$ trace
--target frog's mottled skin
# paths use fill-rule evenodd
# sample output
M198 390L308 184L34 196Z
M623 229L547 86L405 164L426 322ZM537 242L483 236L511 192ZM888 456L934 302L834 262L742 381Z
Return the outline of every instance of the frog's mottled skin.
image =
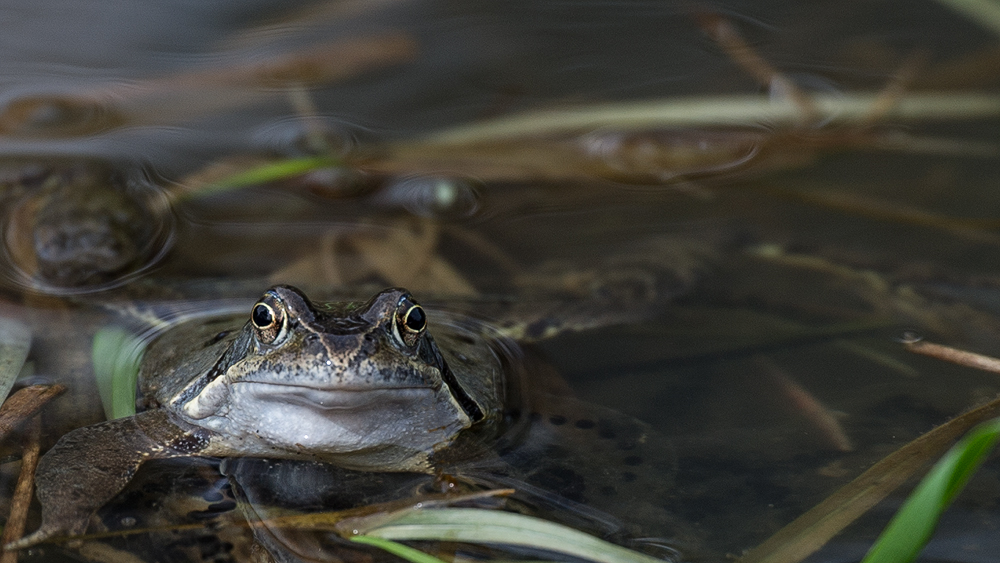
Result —
M431 471L433 455L453 443L463 431L492 432L499 424L505 389L500 361L487 345L458 329L430 337L422 311L405 290L391 289L379 293L367 302L313 304L295 288L280 285L267 291L247 317L191 322L173 328L149 346L140 373L140 414L78 429L66 435L42 459L36 474L37 495L42 504L43 522L39 530L10 546L24 548L57 535L83 533L92 514L126 485L142 462L148 459L187 456L248 456L329 461L346 468L385 471Z

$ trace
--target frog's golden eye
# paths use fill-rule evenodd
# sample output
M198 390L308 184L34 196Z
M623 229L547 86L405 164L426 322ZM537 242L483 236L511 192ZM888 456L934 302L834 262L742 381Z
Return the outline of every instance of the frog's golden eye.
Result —
M411 348L416 346L419 338L426 329L427 321L426 315L422 307L414 302L408 297L403 297L398 304L396 309L394 323L394 332L397 338L406 346Z
M407 310L403 313L400 323L406 331L413 333L421 333L426 327L427 321L426 316L422 307L416 304L411 304Z
M275 343L283 332L285 318L284 317L284 312L277 300L268 295L263 299L255 304L251 313L251 323L256 330L257 339L264 344L271 344Z
M257 303L253 309L251 318L256 328L260 330L265 330L271 327L275 322L275 315L273 310L269 305L262 303Z

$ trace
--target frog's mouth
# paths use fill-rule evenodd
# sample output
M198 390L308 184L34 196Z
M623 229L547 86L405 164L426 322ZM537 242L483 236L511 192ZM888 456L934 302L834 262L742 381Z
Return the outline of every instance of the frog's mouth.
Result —
M289 403L325 410L345 410L371 408L379 405L409 403L417 404L428 400L436 394L436 389L426 387L342 388L328 389L297 385L256 382L238 382L231 391L235 395L246 393L250 401L259 402L265 401Z
M319 410L375 410L380 407L407 405L423 406L438 401L441 390L426 386L366 387L343 387L329 388L283 383L252 381L236 381L227 385L223 378L216 378L182 406L182 412L193 420L200 420L220 413L225 410L231 411L235 409L250 412L258 405L288 404Z

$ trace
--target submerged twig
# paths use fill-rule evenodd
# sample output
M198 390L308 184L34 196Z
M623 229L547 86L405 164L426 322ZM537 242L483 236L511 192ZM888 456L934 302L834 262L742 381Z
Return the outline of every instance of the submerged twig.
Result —
M62 385L57 384L53 385L34 385L20 389L6 400L0 408L0 441L35 414L49 401L64 392L67 388Z
M501 498L514 494L514 489L493 489L466 493L430 494L347 509L281 516L249 522L243 518L226 524L245 527L283 528L299 530L316 530L337 532L346 537L353 535L351 531L359 525L374 526L383 521L392 518L399 513L414 509L418 505L425 510L448 506L458 503L490 498ZM52 543L62 543L72 541L87 541L157 532L172 532L202 529L206 527L204 522L140 528L132 528L79 535L51 538L45 541Z
M910 87L915 79L919 71L925 64L927 56L925 51L917 51L906 58L901 66L891 75L890 79L880 92L872 106L869 115L857 125L862 128L870 127L883 120Z
M796 105L802 113L801 120L806 123L818 121L820 114L809 96L784 74L779 71L749 45L731 22L716 14L709 14L699 17L699 24L721 48L762 86L778 91Z
M851 452L855 447L835 414L803 386L787 375L773 362L759 358L758 363L762 365L770 377L777 385L782 393L794 409L820 432L827 443L836 450L842 452Z
M32 498L35 472L39 459L41 426L40 419L36 416L31 422L28 433L25 437L26 442L23 449L20 472L11 501L10 513L6 522L0 542L5 545L18 539L23 535L29 508ZM0 558L0 563L16 563L18 558L18 551L5 551Z
M910 351L968 367L984 370L1000 374L1000 359L962 350L948 346L922 341L907 343L906 348Z

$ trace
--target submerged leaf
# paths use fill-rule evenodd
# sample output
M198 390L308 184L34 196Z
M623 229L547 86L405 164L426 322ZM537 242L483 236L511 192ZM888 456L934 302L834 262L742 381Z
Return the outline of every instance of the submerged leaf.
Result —
M33 385L20 389L5 400L0 408L0 441L9 434L19 427L27 420L39 412L43 406L66 390L65 386L58 384L54 385Z
M96 333L93 340L92 357L94 372L105 413L108 419L120 418L135 415L135 390L139 367L145 344L143 340L118 327L105 327Z
M19 321L8 318L0 318L0 401L7 396L14 382L25 363L31 343L31 332L29 327Z

